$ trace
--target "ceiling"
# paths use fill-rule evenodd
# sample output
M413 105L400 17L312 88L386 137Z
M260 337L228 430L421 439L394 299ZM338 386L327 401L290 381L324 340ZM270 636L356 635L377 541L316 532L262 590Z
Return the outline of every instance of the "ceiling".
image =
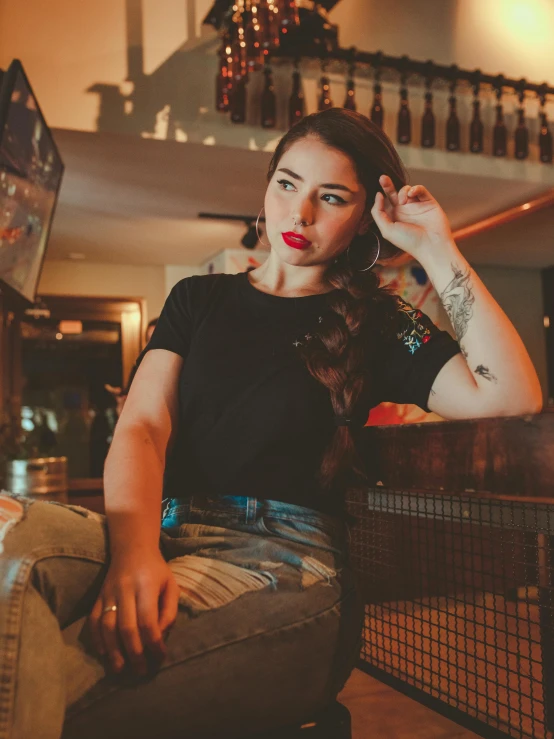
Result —
M246 227L240 222L198 219L199 211L257 216L262 206L266 184L265 174L272 152L217 145L148 139L122 134L94 133L56 129L54 135L66 167L47 255L48 260L67 259L69 253L78 252L91 262L143 265L199 265L224 248L238 248ZM419 152L400 151L413 183L424 184L444 207L454 230L519 204L554 187L554 167L532 164L526 170L523 162L488 162L476 155L433 153L434 161L425 164ZM536 268L554 265L554 208L551 207L458 243L460 249L472 263Z

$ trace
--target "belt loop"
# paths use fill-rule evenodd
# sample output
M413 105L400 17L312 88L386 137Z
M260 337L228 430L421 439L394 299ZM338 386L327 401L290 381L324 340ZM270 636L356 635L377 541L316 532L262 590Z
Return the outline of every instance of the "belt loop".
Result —
M249 524L255 522L256 519L257 499L256 497L247 496L246 503L246 523Z

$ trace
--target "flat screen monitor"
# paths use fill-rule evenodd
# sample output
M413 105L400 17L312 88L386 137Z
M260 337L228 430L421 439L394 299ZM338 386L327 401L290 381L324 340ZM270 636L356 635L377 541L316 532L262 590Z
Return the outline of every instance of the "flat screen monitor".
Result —
M63 162L20 61L14 60L7 71L2 74L0 94L0 285L5 285L33 304L45 254L64 169Z

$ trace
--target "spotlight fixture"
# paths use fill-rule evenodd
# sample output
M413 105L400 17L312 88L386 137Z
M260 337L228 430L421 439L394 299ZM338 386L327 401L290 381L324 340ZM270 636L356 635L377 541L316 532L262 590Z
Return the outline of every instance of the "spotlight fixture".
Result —
M256 231L257 216L223 214L200 212L198 214L198 218L204 218L224 220L242 221L247 227L247 231L241 240L241 244L248 249L254 249L259 241L257 232ZM259 223L265 222L265 217L259 217Z
M258 242L258 237L255 226L252 221L245 221L246 226L247 224L248 229L246 233L241 240L241 244L248 249L254 249Z

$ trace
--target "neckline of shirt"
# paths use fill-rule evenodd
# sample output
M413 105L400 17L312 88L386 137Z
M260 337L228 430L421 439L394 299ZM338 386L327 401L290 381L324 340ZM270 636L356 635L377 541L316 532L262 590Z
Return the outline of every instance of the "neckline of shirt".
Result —
M249 279L247 271L239 273L240 283L246 292L261 303L273 305L283 305L288 304L292 305L296 301L301 301L303 305L313 305L326 302L327 296L336 291L336 288L326 293L321 293L303 296L282 296L264 292L255 287Z

